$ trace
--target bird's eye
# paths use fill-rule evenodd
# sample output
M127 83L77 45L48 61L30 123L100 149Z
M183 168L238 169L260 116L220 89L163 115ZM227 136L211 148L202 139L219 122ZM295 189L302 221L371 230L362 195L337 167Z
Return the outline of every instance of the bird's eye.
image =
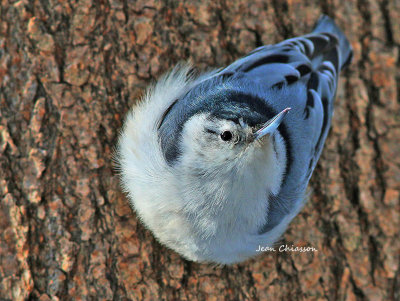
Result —
M224 131L220 136L223 141L227 141L231 140L233 136L232 132L228 131Z

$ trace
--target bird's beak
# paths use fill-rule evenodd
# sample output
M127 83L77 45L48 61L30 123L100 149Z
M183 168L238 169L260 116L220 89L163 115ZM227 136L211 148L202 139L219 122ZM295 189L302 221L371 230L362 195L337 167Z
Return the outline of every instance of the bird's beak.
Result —
M285 116L291 108L289 106L271 119L266 122L261 128L254 133L254 139L257 140L265 136L265 135L273 133L278 127L283 120Z

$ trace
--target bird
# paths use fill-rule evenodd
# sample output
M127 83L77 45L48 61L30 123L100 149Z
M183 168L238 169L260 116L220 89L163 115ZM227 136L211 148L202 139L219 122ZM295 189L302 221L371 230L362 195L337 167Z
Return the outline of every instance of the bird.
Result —
M179 64L150 87L127 115L119 135L115 156L121 186L138 218L154 235L159 242L189 261L222 265L238 263L258 255L259 246L273 247L308 200L307 186L321 153L330 128L340 71L351 63L353 50L348 40L331 17L322 14L311 33L274 44L259 47L226 67L197 74L190 64Z

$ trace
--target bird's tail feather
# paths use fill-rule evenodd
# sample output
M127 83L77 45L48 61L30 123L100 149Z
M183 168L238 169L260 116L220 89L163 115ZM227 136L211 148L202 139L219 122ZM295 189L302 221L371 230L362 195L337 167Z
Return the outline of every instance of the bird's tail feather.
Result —
M333 34L338 38L339 42L340 64L340 69L342 69L349 65L352 59L353 53L352 48L349 42L344 34L335 23L331 18L326 15L322 15L317 22L313 31L315 33L329 33Z

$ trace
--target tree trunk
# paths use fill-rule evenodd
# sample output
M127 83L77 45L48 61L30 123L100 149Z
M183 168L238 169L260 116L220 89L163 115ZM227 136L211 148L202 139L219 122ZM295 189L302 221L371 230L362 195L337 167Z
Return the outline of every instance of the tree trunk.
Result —
M356 300L400 300L400 74L399 70L400 24L400 2L396 0L319 1L228 1L207 1L182 4L178 1L54 1L2 0L0 9L0 300L222 300L295 300L299 299ZM121 191L113 164L112 155L125 114L141 95L145 87L179 61L191 60L198 69L224 66L257 47L309 32L321 13L331 15L346 34L354 47L354 63L341 75L332 127L321 158L311 180L312 194L307 204L288 229L280 244L315 247L318 252L266 252L256 258L243 263L225 267L216 267L187 261L158 243L138 220Z

